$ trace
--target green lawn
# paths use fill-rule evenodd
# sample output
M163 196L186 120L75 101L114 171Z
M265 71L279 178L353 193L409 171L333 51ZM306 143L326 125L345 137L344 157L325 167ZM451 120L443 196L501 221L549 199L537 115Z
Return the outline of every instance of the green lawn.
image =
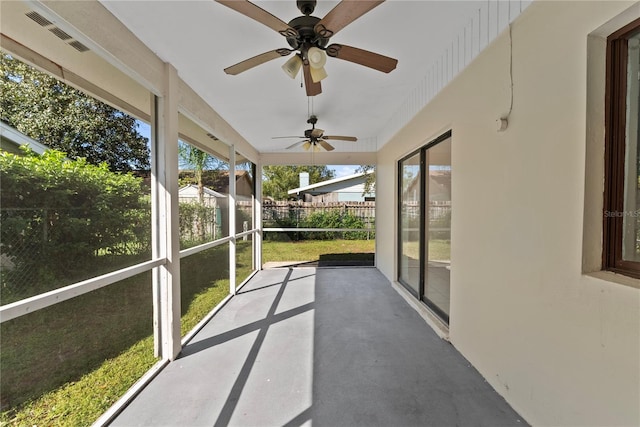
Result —
M1 424L16 426L89 426L106 410L157 361L153 355L151 288L150 273L146 273L2 324L1 328L0 373L2 400ZM190 330L229 293L228 266L228 244L183 259L181 263L182 295L182 335ZM237 280L243 280L251 271L251 242L237 242Z
M317 261L321 257L326 260L342 260L346 259L357 260L370 258L375 251L375 240L304 240L287 242L267 241L263 243L263 263L270 262L299 261Z
M2 410L0 424L16 426L89 426L105 411L157 361L153 355L151 289L150 272L1 324L0 342ZM182 302L182 335L191 329L228 294L228 245L222 245L181 260ZM308 261L326 257L337 259L370 256L374 251L374 241L337 241L263 242L264 261ZM251 271L251 241L239 241L237 245L237 283L241 282Z

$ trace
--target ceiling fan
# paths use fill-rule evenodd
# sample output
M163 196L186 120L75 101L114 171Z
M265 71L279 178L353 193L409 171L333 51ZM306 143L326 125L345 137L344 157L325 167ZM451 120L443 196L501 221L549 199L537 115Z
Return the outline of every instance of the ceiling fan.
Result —
M302 145L305 150L313 149L313 151L320 151L321 147L327 151L331 151L335 148L325 140L336 140L353 142L357 141L357 137L345 136L324 136L324 130L314 127L317 122L317 117L312 114L306 123L312 124L312 128L304 131L304 136L293 136L273 137L273 139L286 138L305 138L301 141L299 141L285 148L288 149L292 149Z
M398 61L392 58L358 48L336 43L327 46L330 38L343 28L383 2L385 0L342 0L322 19L311 15L316 7L317 0L296 0L297 7L304 14L286 23L248 0L215 0L218 2L273 29L285 37L291 48L281 48L266 52L235 64L223 70L228 74L235 75L274 59L296 52L294 56L286 62L282 68L290 77L295 78L302 67L307 96L314 96L321 93L321 80L327 76L324 66L327 55L387 73L395 69Z

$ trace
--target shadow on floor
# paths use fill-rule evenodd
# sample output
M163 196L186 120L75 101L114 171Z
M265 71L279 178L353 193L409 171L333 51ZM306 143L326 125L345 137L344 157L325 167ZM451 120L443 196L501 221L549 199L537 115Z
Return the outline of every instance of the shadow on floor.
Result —
M237 295L228 302L183 350L181 356L165 368L114 421L112 425L131 426L205 426L309 426L446 426L463 425L486 426L522 426L526 424L452 345L438 337L376 268L279 268L258 272Z
M301 267L373 267L375 264L375 254L371 253L358 253L352 254L334 253L320 255L318 260L306 261L293 261L269 262L264 264L264 268L278 268Z

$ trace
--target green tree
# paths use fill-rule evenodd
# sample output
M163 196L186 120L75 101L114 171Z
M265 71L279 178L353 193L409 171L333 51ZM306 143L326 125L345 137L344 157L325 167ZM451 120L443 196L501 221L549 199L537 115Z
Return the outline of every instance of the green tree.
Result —
M180 141L179 140L178 152L180 169L192 169L194 172L194 176L198 189L198 195L200 204L204 202L204 191L203 172L206 170L219 170L228 169L227 163L205 152L190 144Z
M356 169L356 173L368 173L364 184L363 196L375 192L375 184L376 180L375 165L361 165ZM367 172L373 171L370 173Z
M292 189L299 187L299 173L304 172L309 172L309 184L317 183L326 180L331 179L335 177L335 172L326 166L277 166L273 165L263 167L263 195L266 197L271 197L276 200L287 200L288 196L287 192Z
M69 86L46 74L38 71L5 53L0 51L0 119L32 138L52 148L62 151L71 159L84 158L91 164L98 165L105 162L111 171L125 171L150 169L148 140L138 133L136 119L121 112Z
M197 234L199 241L204 242L206 236L204 223L209 220L210 209L204 204L204 185L203 172L206 170L212 170L228 169L227 164L221 160L192 145L179 140L178 151L180 169L192 169L193 171L198 193L198 204L180 204L180 215L181 219L190 218L188 224L195 224ZM180 236L184 236L182 230ZM187 230L186 225L183 229Z

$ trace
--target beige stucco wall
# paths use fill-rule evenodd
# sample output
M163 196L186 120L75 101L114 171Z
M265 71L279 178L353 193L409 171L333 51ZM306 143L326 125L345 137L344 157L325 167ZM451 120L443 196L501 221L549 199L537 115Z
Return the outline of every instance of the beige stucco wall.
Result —
M601 196L601 187L589 188L585 199L585 176L603 171L585 167L587 139L587 43L588 35L632 6L634 2L538 2L530 6L512 25L513 67L513 108L506 132L496 132L496 119L508 112L510 103L509 32L504 32L378 153L377 200L396 200L397 160L451 128L452 132L452 251L450 340L528 422L537 425L640 425L640 290L635 279L623 284L583 274L583 226L585 213ZM391 280L396 280L396 211L379 206L377 212L377 266Z

